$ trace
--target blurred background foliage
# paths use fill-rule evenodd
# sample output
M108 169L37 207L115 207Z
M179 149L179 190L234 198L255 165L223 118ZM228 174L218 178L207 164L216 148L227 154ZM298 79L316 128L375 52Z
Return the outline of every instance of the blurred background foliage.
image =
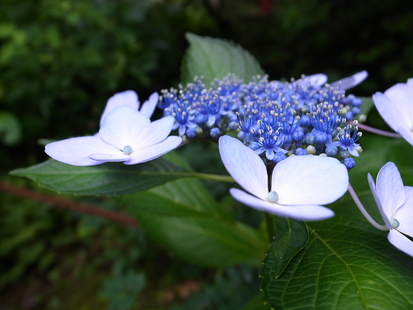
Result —
M1 0L0 5L0 140L1 180L16 185L39 189L29 182L6 176L9 170L39 163L47 158L38 142L40 138L59 139L93 133L98 130L98 122L107 99L116 92L131 89L137 91L142 102L152 93L179 84L181 60L188 45L183 35L187 32L228 39L238 43L255 56L271 79L298 77L302 74L326 73L332 81L366 69L371 76L354 90L358 96L370 96L412 76L413 68L413 3L403 0L386 1L270 0L121 0L117 1L99 0ZM51 208L42 204L3 193L0 198L0 309L102 309L106 306L110 309L143 309L239 309L241 304L234 300L246 302L245 286L258 285L257 270L241 266L223 270L210 270L192 266L170 257L146 238L144 232L85 215ZM115 203L103 199L82 198L81 200L109 209L120 211ZM387 128L374 111L368 121L375 126ZM251 211L235 215L246 222L251 222ZM213 156L204 160L203 167L217 159ZM222 194L222 190L216 189L215 193Z

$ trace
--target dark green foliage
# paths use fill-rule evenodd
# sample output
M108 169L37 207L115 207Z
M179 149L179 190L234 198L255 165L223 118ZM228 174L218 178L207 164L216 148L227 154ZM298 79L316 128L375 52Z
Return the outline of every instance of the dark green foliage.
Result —
M221 272L217 272L210 284L203 284L198 293L191 297L184 304L173 306L168 310L190 310L194 309L201 310L267 310L270 308L263 306L262 298L261 294L257 301L255 297L250 307L255 306L252 308L243 308L244 305L257 294L259 286L259 282L257 274L257 269L245 266L240 267L231 267Z
M263 267L261 271L261 276L268 274L270 274L271 278L277 278L281 275L292 259L308 242L308 231L305 223L283 218L276 218L276 230L272 241L270 250L268 251L263 263ZM262 284L265 289L265 279Z
M145 274L141 273L137 273L130 270L123 272L121 264L115 264L112 273L112 277L104 281L102 290L100 291L100 295L104 297L110 301L110 302L107 308L109 310L127 310L131 308L135 302L138 297L138 295L144 287L146 282Z
M320 222L308 223L310 238L308 243L292 260L282 275L278 278L273 277L271 272L264 272L262 286L265 295L264 299L275 308L288 309L389 309L393 308L410 309L413 305L413 269L411 263L411 257L394 248L390 247L384 233L372 227L369 223L336 217L332 219Z
M98 129L98 121L108 98L116 92L131 89L137 91L141 101L145 101L151 93L178 83L180 62L187 45L184 34L190 26L194 32L211 25L209 19L205 15L200 23L194 23L197 14L203 14L201 9L193 17L188 11L192 6L180 1L153 2L148 0L136 1L126 0L118 1L70 0L57 2L46 0L39 1L29 0L17 3L9 0L0 2L0 94L1 110L5 109L14 115L22 125L23 135L19 145L11 149L0 151L0 158L10 169L35 163L47 158L36 141L41 138L60 139L69 137L95 133Z

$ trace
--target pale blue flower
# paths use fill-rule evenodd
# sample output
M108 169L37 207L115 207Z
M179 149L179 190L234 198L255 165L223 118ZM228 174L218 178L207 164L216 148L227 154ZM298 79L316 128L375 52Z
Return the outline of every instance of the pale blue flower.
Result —
M398 133L409 143L413 146L413 78L409 78L407 83L399 83L393 86L384 92L384 94L380 92L375 93L372 97L375 105L379 113L386 122L394 131Z
M259 210L298 220L310 221L327 219L333 216L335 212L321 205L333 202L342 196L348 189L348 173L346 167L335 158L307 155L289 157L279 162L273 169L271 180L271 190L269 191L269 186L266 166L258 154L238 140L229 136L222 136L219 140L219 149L222 160L228 172L240 186L250 194L233 187L230 192L234 199L244 204Z
M148 102L143 105L140 112L138 111L139 105L136 94L130 90L116 95L110 98L101 119L101 127L98 133L93 136L89 136L73 138L51 143L46 145L45 151L49 156L58 161L72 165L79 166L85 166L96 165L108 162L123 162L128 165L136 164L146 162L154 159L170 151L178 146L182 141L181 137L169 136L175 119L171 115L156 121L151 122L149 118L152 114L157 102L157 95L152 95Z
M353 75L339 80L332 83L331 82L331 86L341 88L339 89L346 90L352 88L356 86L365 80L368 76L368 75L367 71L363 70L363 71L357 73Z
M406 235L413 238L413 187L404 185L399 172L395 164L391 162L389 162L382 167L378 174L375 185L372 175L368 174L368 181L373 195L382 217L386 225L389 229L388 239L395 247L413 257L413 243Z

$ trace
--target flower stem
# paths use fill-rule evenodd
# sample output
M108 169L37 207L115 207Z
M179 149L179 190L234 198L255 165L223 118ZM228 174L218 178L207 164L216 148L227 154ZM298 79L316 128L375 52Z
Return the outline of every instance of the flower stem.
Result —
M389 132L381 130L365 125L358 123L357 125L360 129L373 133L384 136L396 138L400 138L402 137L400 134L396 133Z
M275 227L274 222L275 216L272 214L265 212L265 216L267 232L268 236L270 242L272 242L273 238L275 234Z
M350 183L349 184L348 190L354 201L357 206L366 219L376 228L380 230L387 231L390 229L385 225L381 225L376 222L369 214L366 210L352 187Z

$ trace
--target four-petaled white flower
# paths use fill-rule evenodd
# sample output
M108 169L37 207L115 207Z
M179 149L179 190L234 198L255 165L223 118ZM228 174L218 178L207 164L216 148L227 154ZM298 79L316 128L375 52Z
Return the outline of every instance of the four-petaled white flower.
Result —
M128 165L136 164L146 162L154 159L174 149L181 143L182 139L176 136L169 136L175 119L171 115L151 123L150 118L156 106L158 99L158 94L153 94L148 101L144 103L139 112L138 109L140 105L136 93L132 91L126 91L121 93L116 94L108 100L106 107L101 118L101 126L99 132L93 136L89 136L66 139L61 141L51 143L46 145L45 151L49 156L58 161L72 165L79 166L88 166L102 164L106 162L123 162Z
M230 189L230 194L238 201L253 208L281 216L303 221L322 220L335 216L333 211L320 205L333 202L342 196L348 189L348 172L344 165L334 158L308 155L290 157L278 163L273 170L269 192L269 188L267 170L263 161L256 153L237 139L228 136L224 136L219 139L219 149L222 160L227 170L237 183L252 195L235 188Z
M384 92L384 94L380 92L375 93L372 97L375 105L378 111L382 117L393 130L398 133L408 142L413 146L413 77L405 83L399 83L393 86Z
M413 187L405 186L404 185L399 172L395 164L391 162L389 162L382 167L378 174L375 185L372 175L368 174L368 181L375 200L385 224L390 230L388 235L388 239L395 247L413 257L413 242L404 235L413 236Z

